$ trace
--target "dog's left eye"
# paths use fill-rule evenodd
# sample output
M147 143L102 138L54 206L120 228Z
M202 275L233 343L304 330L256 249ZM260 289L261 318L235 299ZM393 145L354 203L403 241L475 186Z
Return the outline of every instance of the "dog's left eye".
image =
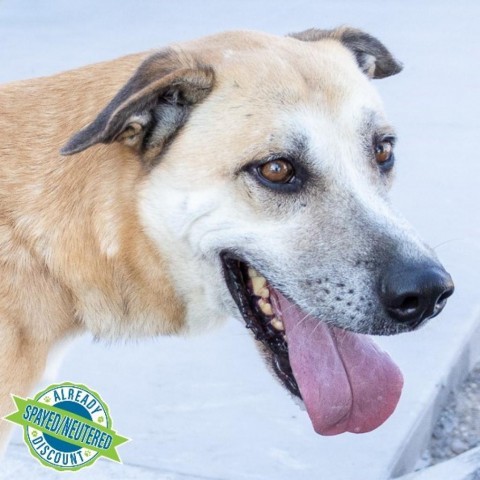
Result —
M257 171L261 177L265 180L271 183L276 184L283 184L287 183L292 180L295 174L295 171L293 166L288 160L284 159L274 159L263 164L259 166Z
M393 162L394 158L393 153L393 145L391 141L381 141L376 144L374 148L375 158L378 165L385 171L391 169L393 166Z
M263 186L271 190L281 193L298 193L302 188L308 176L306 169L294 158L287 156L279 155L270 157L261 161L255 161L243 167L242 170L249 173L253 178Z

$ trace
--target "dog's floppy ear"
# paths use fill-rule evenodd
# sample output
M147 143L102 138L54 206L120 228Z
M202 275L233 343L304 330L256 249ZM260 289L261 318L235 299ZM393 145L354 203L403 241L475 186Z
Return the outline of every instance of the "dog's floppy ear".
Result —
M290 34L288 36L304 41L315 42L324 39L336 39L353 52L360 68L368 77L377 79L387 77L399 73L402 69L402 64L396 60L383 44L374 37L360 30L349 27L341 27L331 30L310 29L302 32Z
M169 49L153 55L144 61L133 76L124 86L93 122L72 136L68 142L61 150L62 155L70 155L84 150L99 143L121 142L132 148L144 157L151 159L160 152L165 144L185 122L192 107L206 97L213 87L214 75L211 67L199 64L192 58L186 55L180 55Z

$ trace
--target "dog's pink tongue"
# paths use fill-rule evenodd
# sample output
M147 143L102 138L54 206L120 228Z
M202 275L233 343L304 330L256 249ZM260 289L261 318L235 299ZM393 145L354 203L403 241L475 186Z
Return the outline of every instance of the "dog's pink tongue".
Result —
M364 433L377 428L392 414L399 400L403 384L403 378L401 372L388 355L380 349L369 337L328 326L314 318L308 316L279 294L280 308L288 340L289 360L307 410L316 432L323 435L333 435L345 432Z

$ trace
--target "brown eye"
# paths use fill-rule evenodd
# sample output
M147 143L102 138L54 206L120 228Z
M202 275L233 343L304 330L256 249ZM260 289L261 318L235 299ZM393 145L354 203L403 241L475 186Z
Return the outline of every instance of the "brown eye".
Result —
M289 161L282 159L276 159L263 164L258 169L261 176L266 180L272 183L278 184L282 184L287 183L293 178L295 172L293 166Z
M392 157L393 148L392 143L386 141L378 143L375 147L375 154L376 162L380 165L385 165Z

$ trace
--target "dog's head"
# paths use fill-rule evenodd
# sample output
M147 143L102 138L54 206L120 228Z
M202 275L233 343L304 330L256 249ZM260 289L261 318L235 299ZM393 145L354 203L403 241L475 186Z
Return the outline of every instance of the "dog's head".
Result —
M392 334L412 330L439 313L453 290L452 281L432 252L390 207L386 196L394 171L396 134L386 118L371 80L399 73L401 66L378 40L358 30L343 28L330 31L312 30L282 38L250 32L226 33L152 54L94 122L74 136L63 150L64 155L79 152L97 143L120 142L136 152L147 173L140 188L138 210L146 232L170 263L171 275L185 304L189 329L199 331L229 314L242 319L251 330L269 366L289 391L303 399L316 431L326 434L369 431L383 422L395 408L403 384L397 366L363 334Z

